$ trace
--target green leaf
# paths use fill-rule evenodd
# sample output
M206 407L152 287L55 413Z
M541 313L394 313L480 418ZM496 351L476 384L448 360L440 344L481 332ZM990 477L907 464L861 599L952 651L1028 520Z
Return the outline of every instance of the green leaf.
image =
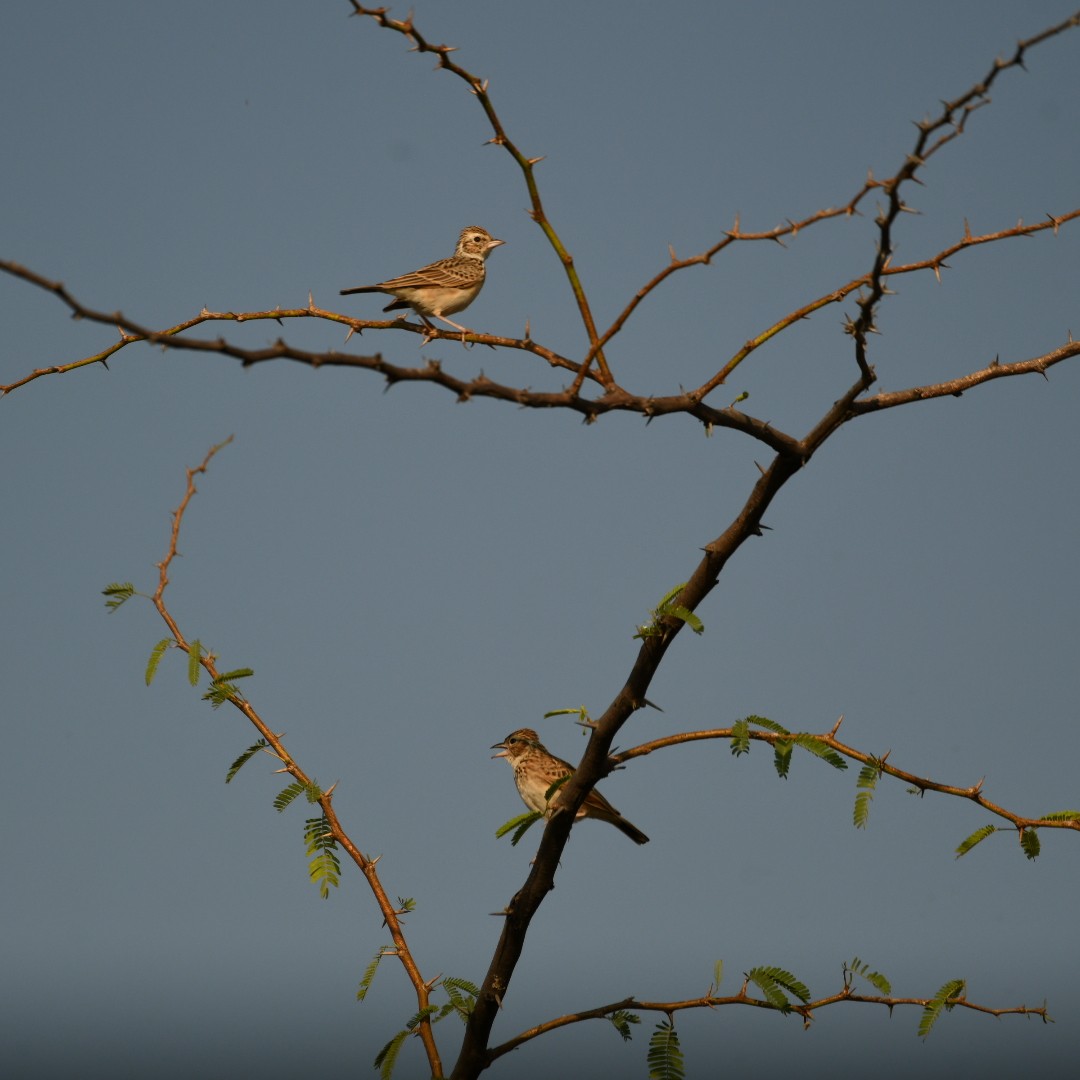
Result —
M806 733L801 733L794 736L795 743L823 760L836 769L845 771L848 767L846 760L837 752L828 746L817 737Z
M733 756L738 756L750 753L750 743L748 723L744 718L735 722L732 727L731 752Z
M999 830L996 824L991 823L977 830L966 838L961 843L956 849L956 858L958 859L964 855L984 839Z
M683 1055L676 1030L672 1021L665 1020L658 1024L650 1040L648 1054L649 1080L684 1080L685 1076Z
M273 802L274 808L279 812L283 811L300 795L305 791L306 786L298 781L294 781L277 794Z
M102 590L102 594L110 598L106 602L106 606L111 614L133 596L138 594L131 583L112 583L106 589Z
M501 838L511 831L518 830L512 841L513 846L536 821L544 816L537 812L527 812L511 819L499 827L496 831L496 838Z
M682 583L671 590L665 595L651 613L651 622L638 627L634 638L643 639L660 635L660 620L667 617L678 619L687 625L697 634L703 633L704 625L700 618L688 608L675 602L685 588L687 583Z
M226 778L226 784L230 783L244 765L257 753L261 750L268 747L266 740L260 738L256 743L249 747L233 762L228 771Z
M542 715L546 719L564 715L572 715L577 716L582 724L589 724L590 720L588 712L584 705L576 708L562 708L549 711Z
M886 996L891 995L891 983L885 976L875 971L871 971L866 963L855 957L847 966L848 970L864 979Z
M389 945L379 949L366 969L363 976L357 992L356 999L362 1002L366 997L367 993L370 988L381 960L386 955L395 955L396 951L393 946Z
M325 815L305 820L304 834L306 855L310 856L308 867L310 880L319 886L320 896L324 899L328 899L330 888L338 888L340 879L340 863L336 853L337 845L330 825Z
M571 778L572 774L568 774L555 780L548 788L545 793L545 801L549 804L556 794Z
M630 1024L640 1024L640 1017L625 1010L617 1010L608 1016L608 1018L620 1035L624 1041L632 1041L632 1034L630 1028Z
M233 681L242 678L250 677L254 675L253 669L249 668L242 668L229 672L219 674L216 681Z
M930 1002L923 1009L918 1029L918 1035L925 1039L936 1022L943 1010L951 1010L956 1001L960 999L965 989L966 983L964 979L956 979L945 983Z
M786 779L788 775L794 743L793 739L785 738L777 739L773 746L774 752L774 765L780 779Z
M1036 829L1030 828L1022 831L1020 839L1021 846L1028 860L1034 860L1040 853L1041 847Z
M787 729L778 723L768 718L754 715L746 717L746 722L758 726L762 727L777 734L786 736L791 734Z
M713 981L714 989L718 989L722 981L723 967L723 963L722 959L718 959L715 963L714 968L714 979Z
M374 1060L374 1067L379 1068L381 1080L390 1080L395 1066L397 1057L404 1041L411 1034L407 1028L398 1032L382 1049Z
M881 774L879 760L871 758L860 771L857 780L857 788L861 789L855 800L853 819L856 828L865 828L868 820L870 805L873 798L873 792Z
M659 602L655 611L662 611L668 608L681 593L688 583L684 582L676 586L667 593Z
M747 974L748 979L758 985L768 1002L784 1014L791 1012L791 1004L783 990L788 991L805 1003L809 1000L811 991L792 974L778 966L752 968Z
M480 992L478 987L466 980L447 977L443 979L441 984L450 999L450 1007L459 1017L463 1023L467 1022L475 1007L477 998Z
M145 681L147 686L150 686L154 678L161 659L167 649L175 643L174 639L167 637L158 642L154 647L150 655L145 672Z
M200 675L200 664L203 654L203 649L200 641L197 639L190 643L188 655L188 676L190 685L194 687L198 686Z
M1076 821L1080 820L1080 810L1064 810L1049 813L1042 816L1041 820L1048 821Z
M705 628L702 621L698 616L688 609L680 605L676 605L665 609L662 614L679 619L685 623L694 633L699 635L703 634Z

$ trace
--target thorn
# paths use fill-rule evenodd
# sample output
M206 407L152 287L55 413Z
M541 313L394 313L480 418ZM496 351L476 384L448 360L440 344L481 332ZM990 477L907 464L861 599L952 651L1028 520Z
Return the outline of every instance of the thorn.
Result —
M755 466L763 476L765 475L767 470L763 467L758 463L758 462L754 461Z
M542 155L537 157L526 159L528 165L533 166L545 160L546 155Z
M340 781L335 781L324 793L324 797L331 798L333 793L337 786Z
M309 294L308 307L309 310L315 310L315 305L313 297L313 293L309 290Z

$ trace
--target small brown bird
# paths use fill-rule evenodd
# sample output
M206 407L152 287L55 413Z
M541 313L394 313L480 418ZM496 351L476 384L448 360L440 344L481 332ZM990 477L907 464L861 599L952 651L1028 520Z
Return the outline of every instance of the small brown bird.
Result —
M573 766L551 754L542 744L534 730L526 728L513 732L502 742L490 747L501 750L492 758L506 758L513 769L515 782L520 796L530 810L550 816L552 809L545 796L552 783L574 772ZM577 820L587 817L609 822L638 844L646 844L650 839L623 817L595 788L590 792L577 812ZM552 803L556 805L562 788L552 796Z
M462 332L463 342L465 333L473 332L446 317L467 308L481 291L486 277L485 261L490 252L506 242L493 237L481 227L469 226L461 231L454 256L438 261L408 274L373 285L342 289L341 295L371 292L381 292L394 296L395 300L384 308L385 312L410 308L418 314L430 331L436 330L427 317L432 316Z

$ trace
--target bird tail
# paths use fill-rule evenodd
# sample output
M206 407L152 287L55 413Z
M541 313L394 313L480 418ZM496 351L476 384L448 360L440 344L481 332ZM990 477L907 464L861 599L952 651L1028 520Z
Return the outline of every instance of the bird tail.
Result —
M340 290L340 295L348 295L361 293L376 292L383 291L377 286L363 286Z
M610 822L636 843L642 845L649 842L649 837L634 826L622 817L618 817Z

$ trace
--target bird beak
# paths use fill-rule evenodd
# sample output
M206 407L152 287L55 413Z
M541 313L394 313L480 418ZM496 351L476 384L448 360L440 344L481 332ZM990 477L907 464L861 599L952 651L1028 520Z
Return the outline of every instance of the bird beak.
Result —
M499 239L492 238L488 240L487 249L488 251L492 250L498 246L503 246L506 242Z
M508 754L507 748L504 741L503 743L494 744L489 748L494 749L498 749L502 752L492 755L492 759L499 758L505 758Z

